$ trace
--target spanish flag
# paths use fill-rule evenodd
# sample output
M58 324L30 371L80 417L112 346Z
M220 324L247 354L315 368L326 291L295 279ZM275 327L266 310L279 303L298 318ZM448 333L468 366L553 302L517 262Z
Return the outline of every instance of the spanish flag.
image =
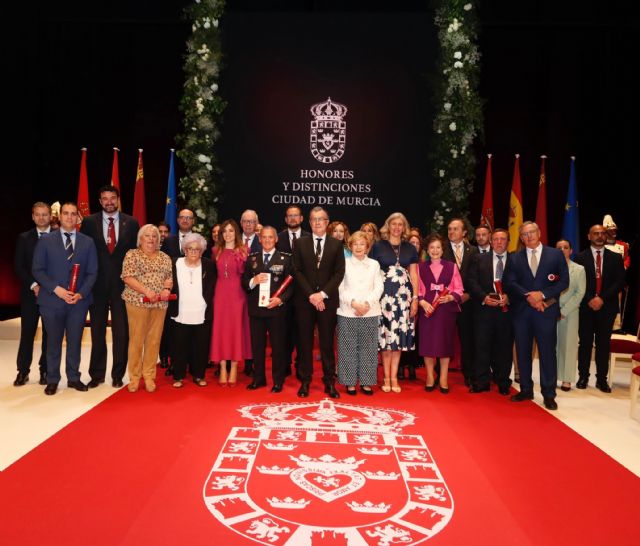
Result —
M135 185L133 207L132 215L137 219L140 226L147 224L146 209L145 191L144 182L143 165L142 154L143 150L139 148L139 154L136 179Z
M520 227L523 223L523 217L522 198L520 174L519 159L519 154L516 153L511 193L510 197L508 226L510 238L508 249L509 253L518 250L519 236L519 231Z

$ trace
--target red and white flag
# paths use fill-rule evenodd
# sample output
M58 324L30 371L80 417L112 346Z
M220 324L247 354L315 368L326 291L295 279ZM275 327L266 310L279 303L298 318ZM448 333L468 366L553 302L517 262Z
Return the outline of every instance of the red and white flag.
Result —
M547 156L543 155L541 157L541 167L537 200L535 221L540 230L540 239L543 245L548 245L547 226L546 188L546 183L545 164Z
M87 167L86 163L87 159L87 149L82 147L80 170L77 204L79 215L78 222L80 223L82 219L90 214L89 199L88 177L87 172Z
M492 231L494 227L494 213L492 191L492 154L487 154L488 160L486 170L485 184L481 215L480 220L480 226L486 226Z

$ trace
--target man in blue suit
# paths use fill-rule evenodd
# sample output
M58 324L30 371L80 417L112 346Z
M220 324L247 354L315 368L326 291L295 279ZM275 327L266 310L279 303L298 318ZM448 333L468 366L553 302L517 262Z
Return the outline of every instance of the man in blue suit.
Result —
M97 279L98 265L96 248L94 242L91 238L76 231L78 212L76 204L68 202L62 205L60 211L60 229L42 237L35 250L32 267L33 276L40 285L40 289L37 300L45 328L48 334L47 359L47 385L44 392L48 395L55 395L60 379L60 366L63 339L66 333L67 346L66 353L66 371L68 387L81 391L88 391L87 386L81 382L80 365L82 335L89 306L92 302L92 288ZM69 287L73 266L80 265L75 291L69 291Z
M511 397L511 401L518 402L533 399L532 362L533 340L537 342L539 356L541 389L545 407L550 410L556 410L558 406L555 401L557 380L556 330L558 318L560 314L559 305L560 294L569 287L569 273L565 258L560 250L545 246L540 241L540 229L534 222L524 222L520 228L520 236L525 248L508 260L504 275L504 288L509 297L512 307L514 330L520 377L521 392Z

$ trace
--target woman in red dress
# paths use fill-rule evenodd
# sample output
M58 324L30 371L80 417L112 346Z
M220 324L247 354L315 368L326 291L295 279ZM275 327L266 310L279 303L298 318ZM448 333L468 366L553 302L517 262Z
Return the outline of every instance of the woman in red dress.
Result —
M220 226L220 234L213 252L216 263L218 278L214 299L214 315L210 356L211 361L220 363L219 385L224 386L235 386L237 378L237 367L238 361L252 358L246 294L241 285L241 279L247 258L246 248L242 241L239 228L235 221L227 220ZM227 372L227 361L231 363Z

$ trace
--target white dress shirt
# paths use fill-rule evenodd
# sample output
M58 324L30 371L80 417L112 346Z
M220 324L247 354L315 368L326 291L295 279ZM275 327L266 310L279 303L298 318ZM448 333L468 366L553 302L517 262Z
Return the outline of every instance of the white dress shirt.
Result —
M105 242L108 240L109 217L112 217L114 220L114 226L116 238L116 245L119 238L119 212L115 212L114 214L110 215L103 211L102 215L103 221L103 235Z
M340 305L336 313L341 316L355 317L355 311L351 305L352 301L369 304L369 309L363 317L372 317L381 315L380 299L384 288L383 279L378 261L367 257L361 260L353 256L345 259L345 275L339 287L339 301Z

